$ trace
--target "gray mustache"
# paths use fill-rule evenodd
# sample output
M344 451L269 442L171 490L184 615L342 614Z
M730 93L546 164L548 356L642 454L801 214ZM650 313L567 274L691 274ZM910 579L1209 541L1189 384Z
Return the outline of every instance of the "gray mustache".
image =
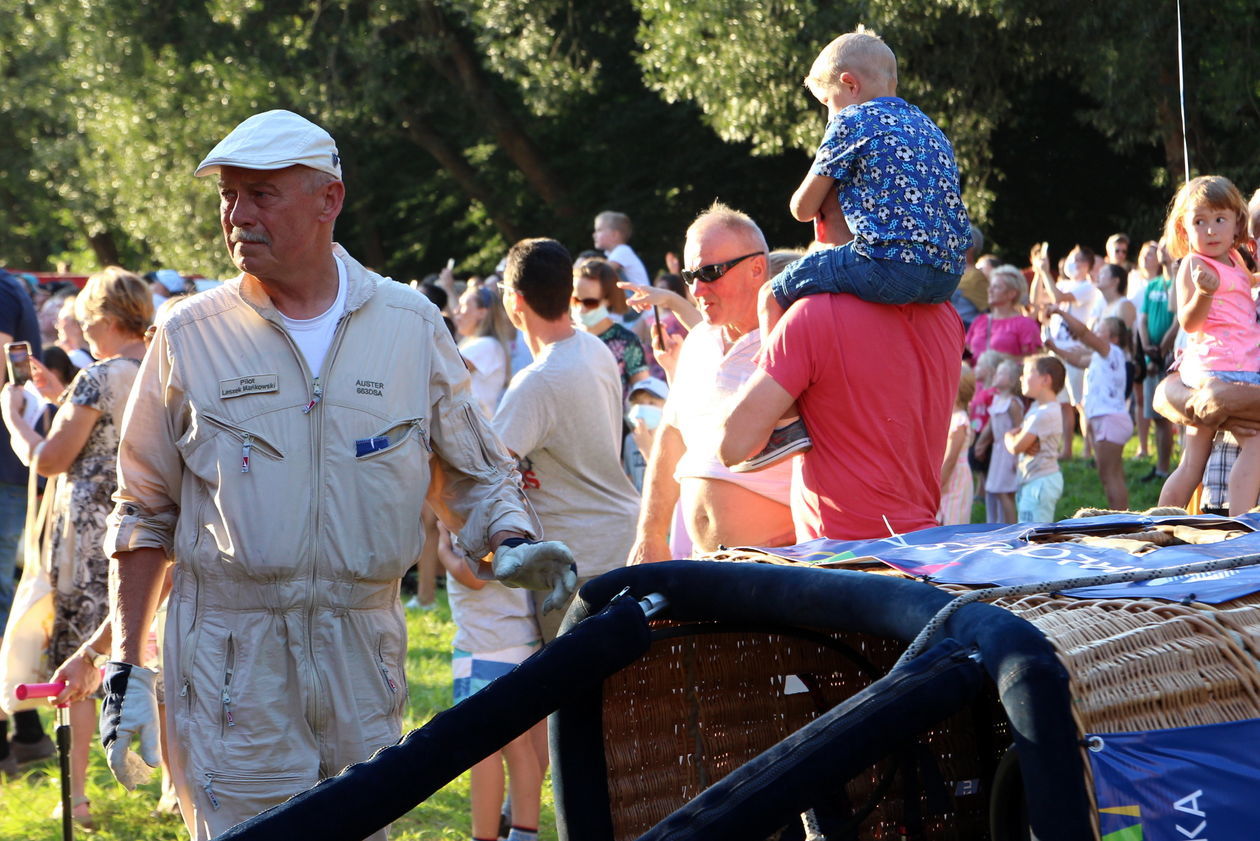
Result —
M251 243L271 244L270 238L265 233L252 231L236 227L234 227L231 232L229 238L232 243L246 242Z

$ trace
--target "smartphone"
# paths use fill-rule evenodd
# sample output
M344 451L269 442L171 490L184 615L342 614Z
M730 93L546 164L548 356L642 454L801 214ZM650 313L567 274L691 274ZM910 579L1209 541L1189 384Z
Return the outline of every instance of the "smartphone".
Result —
M9 381L19 386L23 385L31 379L31 344L26 341L20 341L5 344L6 363Z

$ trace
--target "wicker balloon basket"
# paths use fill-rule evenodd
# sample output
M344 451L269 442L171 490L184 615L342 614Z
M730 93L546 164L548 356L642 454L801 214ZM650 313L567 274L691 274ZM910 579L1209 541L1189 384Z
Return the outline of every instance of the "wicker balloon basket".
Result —
M605 683L604 743L615 841L634 839L725 775L888 672L906 646L901 641L854 633L821 633L659 621L650 653ZM1173 603L1144 599L1085 599L1039 595L993 603L1032 624L1051 642L1068 675L1077 734L1144 731L1260 718L1260 595L1218 605ZM852 817L842 837L883 840L911 837L956 841L996 838L993 782L1011 743L1010 723L991 686L974 704L920 737L916 744L836 788L836 799ZM712 562L793 564L770 554L724 550L701 559ZM872 559L870 563L846 561L843 566L880 575L901 575ZM943 586L957 595L967 588Z

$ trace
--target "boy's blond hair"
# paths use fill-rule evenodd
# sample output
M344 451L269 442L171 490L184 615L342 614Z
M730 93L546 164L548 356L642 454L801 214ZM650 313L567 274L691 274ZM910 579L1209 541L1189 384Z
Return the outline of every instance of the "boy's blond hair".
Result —
M1012 358L1008 358L1000 363L997 369L998 373L1006 371L1009 378L1013 385L1013 392L1017 395L1021 394L1020 378L1022 371L1022 363Z
M859 24L855 31L838 37L824 47L815 60L804 82L817 97L835 89L842 74L848 72L873 81L882 82L895 88L897 81L897 68L895 55L883 40L870 30Z
M597 226L602 222L606 223L611 229L621 234L622 238L627 241L630 239L633 233L633 228L629 216L623 213L609 210L601 212L595 217L595 223Z
M1214 210L1226 210L1234 212L1238 223L1233 248L1241 247L1246 241L1248 212L1246 203L1233 183L1221 176L1199 176L1186 183L1177 193L1171 203L1163 234L1170 254L1175 259L1184 258L1189 252L1189 240L1183 219L1196 205L1203 204Z

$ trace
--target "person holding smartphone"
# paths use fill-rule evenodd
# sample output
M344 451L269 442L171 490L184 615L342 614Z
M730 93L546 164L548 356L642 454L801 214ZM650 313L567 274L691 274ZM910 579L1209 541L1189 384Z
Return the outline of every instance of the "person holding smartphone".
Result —
M14 581L18 553L21 549L27 501L28 470L9 445L8 436L0 436L0 640L4 636L15 590ZM20 765L50 756L54 753L51 741L43 731L36 711L27 711L15 714L11 723L0 714L0 775L16 773ZM33 302L19 279L0 269L0 343L27 342L35 356L42 351L38 321ZM3 375L7 378L7 366Z
M54 616L48 654L50 663L63 664L77 657L99 667L103 655L85 644L108 615L108 559L103 551L106 515L113 509L112 496L117 487L116 463L123 410L145 350L143 336L154 311L146 283L136 275L115 266L91 276L76 301L76 313L96 363L78 372L45 437L31 425L22 412L31 395L12 382L0 394L0 409L14 452L41 475L54 480L44 492L54 494L44 547L53 590ZM72 688L62 700L70 701L71 725L79 735L72 744L70 776L75 820L84 825L91 825L90 807L84 789L89 750L96 717L93 694L99 685L99 677L93 683Z

